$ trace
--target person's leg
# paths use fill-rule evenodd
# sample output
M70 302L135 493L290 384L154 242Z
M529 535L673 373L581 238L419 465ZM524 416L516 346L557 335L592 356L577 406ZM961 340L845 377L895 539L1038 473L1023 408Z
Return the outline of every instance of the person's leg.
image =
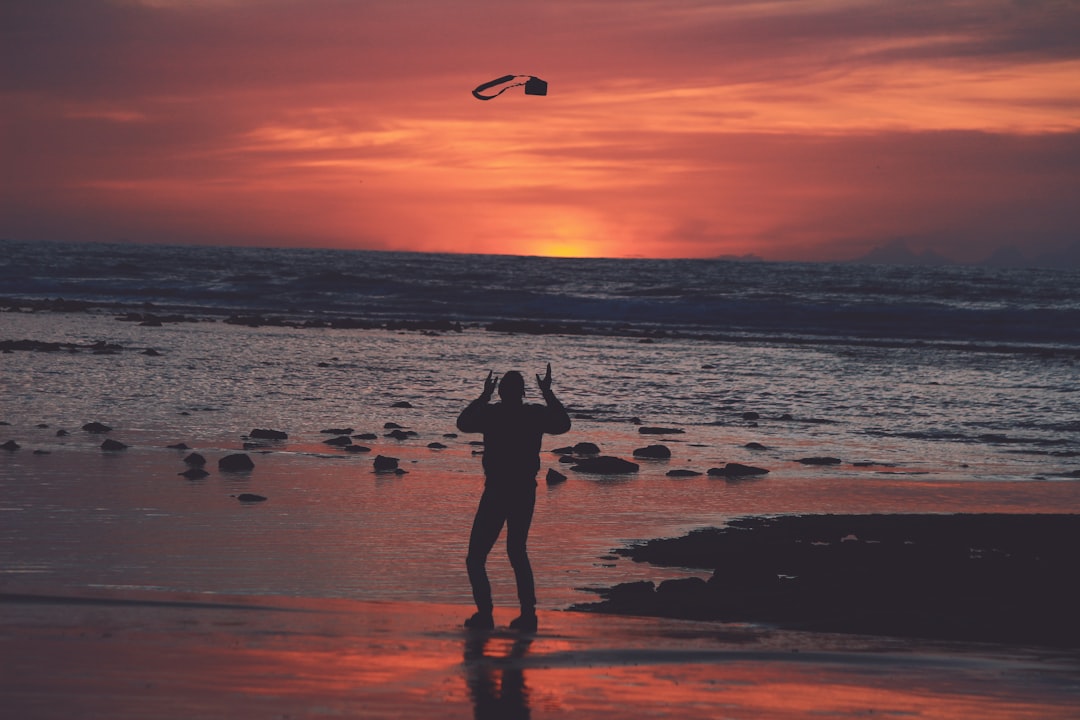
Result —
M466 563L473 596L478 610L478 615L490 618L493 610L493 604L490 584L486 570L486 560L500 533L505 520L505 511L495 494L486 488L477 507L472 527ZM480 624L485 624L481 618Z
M514 571L519 601L521 608L521 619L525 625L532 625L531 629L535 629L535 610L536 602L534 578L527 552L527 541L535 506L535 485L515 494L507 514L507 552Z

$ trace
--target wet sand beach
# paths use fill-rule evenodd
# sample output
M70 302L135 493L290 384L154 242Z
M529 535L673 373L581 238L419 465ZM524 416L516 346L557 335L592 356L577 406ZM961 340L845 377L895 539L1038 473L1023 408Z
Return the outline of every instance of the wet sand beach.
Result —
M795 631L769 623L698 621L568 612L567 605L595 597L580 587L702 576L700 562L677 560L674 568L604 555L628 532L646 539L686 517L680 506L660 503L675 487L596 481L577 475L539 494L537 531L531 548L540 581L541 627L537 636L466 633L459 624L470 612L463 546L477 489L468 451L400 447L405 476L374 474L371 460L328 454L313 447L285 444L251 453L257 466L248 473L223 473L210 462L210 476L195 482L178 475L184 451L168 449L161 438L110 454L76 433L70 444L47 445L49 454L5 453L5 566L0 594L0 700L15 717L51 718L578 717L774 718L887 714L931 718L1073 718L1080 699L1080 654L1038 643L961 642L874 634ZM515 612L510 570L497 550L491 561L498 624L504 628ZM1016 491L994 484L952 490L970 507L1001 510ZM787 502L803 507L814 492L825 505L847 492L822 477ZM1035 510L1068 506L1070 484L1045 484ZM923 507L941 486L878 492ZM441 489L439 512L423 509L434 487ZM240 448L203 447L212 462ZM653 503L651 512L628 516L627 504ZM715 493L739 492L755 486L719 484ZM268 499L246 504L237 498L246 491Z
M535 636L499 631L473 634L455 628L467 607L450 605L128 592L60 596L0 595L0 654L5 668L0 684L5 713L23 718L289 718L334 717L393 718L787 718L817 716L897 716L931 718L1076 718L1080 659L1076 655L1002 646L901 641L887 638L783 632L749 626L555 612L542 612L542 629Z

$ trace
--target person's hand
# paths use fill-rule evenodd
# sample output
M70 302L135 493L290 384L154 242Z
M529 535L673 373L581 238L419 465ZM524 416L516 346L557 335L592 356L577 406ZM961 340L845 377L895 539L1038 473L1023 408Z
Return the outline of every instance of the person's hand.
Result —
M537 373L536 377L538 385L542 393L546 394L551 392L552 378L552 373L551 364L548 362L546 370L546 375L542 377Z
M489 371L488 375L484 382L484 389L481 398L488 401L492 396L498 384L498 377L494 376L493 371Z

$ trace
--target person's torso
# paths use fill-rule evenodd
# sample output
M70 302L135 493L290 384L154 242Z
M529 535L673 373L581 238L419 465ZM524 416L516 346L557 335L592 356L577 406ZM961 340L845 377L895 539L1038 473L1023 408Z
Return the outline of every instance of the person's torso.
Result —
M490 406L485 422L483 466L488 479L503 479L510 481L534 479L540 467L539 454L542 440L546 407L533 404L515 406L500 403Z

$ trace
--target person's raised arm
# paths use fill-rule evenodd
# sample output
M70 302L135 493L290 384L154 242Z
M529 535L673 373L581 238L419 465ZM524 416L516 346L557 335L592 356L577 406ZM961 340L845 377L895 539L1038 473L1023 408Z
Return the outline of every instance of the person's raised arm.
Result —
M483 432L483 408L487 406L498 384L498 378L494 376L493 371L490 371L484 382L484 389L480 396L465 408L458 417L456 425L461 432Z
M556 397L552 389L552 373L551 364L548 362L545 376L536 375L537 382L547 406L547 410L544 427L544 433L556 435L566 433L571 428L571 420L566 410L562 404Z

